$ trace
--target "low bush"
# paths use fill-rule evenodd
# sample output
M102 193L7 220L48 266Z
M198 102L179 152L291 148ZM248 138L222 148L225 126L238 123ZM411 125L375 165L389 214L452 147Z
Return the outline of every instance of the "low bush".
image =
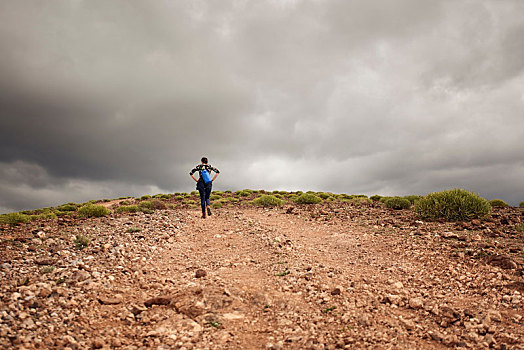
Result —
M313 194L309 193L303 193L296 198L295 202L298 204L316 204L322 202L322 199L319 197Z
M517 232L524 233L524 223L519 223L514 226L514 227Z
M408 195L403 197L404 198L410 201L411 204L413 204L417 201L422 198L422 196L416 195Z
M78 204L69 202L71 203L64 204L57 207L56 208L57 210L65 212L70 211L76 211L77 207L78 209Z
M6 224L15 225L21 223L25 223L31 221L31 217L28 215L23 214L16 212L12 212L14 213L11 213L0 215L0 224Z
M416 201L415 206L415 211L421 218L430 220L445 219L450 221L465 220L470 220L487 216L491 211L491 206L489 201L474 193L461 189L453 189L446 191L431 193Z
M239 191L235 192L236 195L242 197L247 197L251 195L252 193L252 191L248 190L241 190L243 191Z
M57 216L54 212L50 211L46 211L36 215L31 216L33 217L31 218L37 220L41 219L45 220L56 219L57 217Z
M388 199L392 198L394 197L388 196L384 196L380 198L379 201L379 202L384 204Z
M101 205L97 205L89 203L85 205L78 209L78 212L79 216L84 217L100 217L108 215L111 211L107 208Z
M199 194L199 192L197 191L193 191L189 194L192 196L198 196Z
M142 200L146 200L151 198L151 196L149 195L144 195L139 198Z
M263 195L253 200L253 203L259 206L268 207L270 207L279 206L283 204L282 200L272 195Z
M523 201L519 203L519 207L522 208L524 208L524 201Z
M509 207L509 205L504 201L500 199L494 199L490 201L490 205L493 207L498 207L502 208L505 207Z
M90 244L91 240L92 239L88 236L83 235L81 234L82 235L78 235L75 237L74 244L75 244L77 248L81 250L85 248Z
M332 193L320 192L316 194L318 195L317 196L321 198L322 199L326 199L332 197L333 195Z
M355 205L358 206L369 204L373 203L372 202L372 200L368 198L358 197L348 200Z
M408 199L400 197L391 197L393 198L388 198L384 203L387 208L396 209L394 210L408 209L411 207L411 203Z
M212 203L211 206L212 208L217 209L222 207L224 205L220 202L214 202L216 203Z
M210 197L210 201L211 199L212 201L221 199L221 196L216 194L212 194Z
M140 210L145 209L153 210L153 202L151 201L143 201L139 203L138 206Z
M119 207L114 211L117 213L135 213L139 211L139 207L136 205L125 205Z
M383 197L379 195L374 195L369 198L374 202L379 201L381 201L379 200Z
M162 210L167 209L167 208L166 204L162 201L158 199L156 199L152 201L152 209L155 210Z

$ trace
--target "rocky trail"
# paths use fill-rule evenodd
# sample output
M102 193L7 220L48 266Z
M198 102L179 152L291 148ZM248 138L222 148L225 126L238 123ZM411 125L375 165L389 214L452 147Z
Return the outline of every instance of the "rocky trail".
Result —
M516 208L497 209L488 220L456 223L420 222L410 210L395 211L375 206L325 203L316 205L298 205L269 209L240 205L218 209L208 219L202 220L197 209L187 208L156 210L151 214L135 213L113 214L107 217L84 219L61 217L57 219L3 227L0 233L0 347L7 349L87 349L338 349L416 349L467 348L524 349L524 330L523 233L514 230L515 225L522 222L523 212ZM83 247L77 236L92 238Z

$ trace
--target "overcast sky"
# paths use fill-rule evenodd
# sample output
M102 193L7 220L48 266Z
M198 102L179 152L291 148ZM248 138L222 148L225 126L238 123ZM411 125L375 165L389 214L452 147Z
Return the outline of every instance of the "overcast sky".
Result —
M476 192L489 199L500 198L514 204L524 200L524 0L401 0L321 1L280 0L206 1L54 0L50 1L0 0L0 212L42 207L72 201L195 190L188 172L205 154L221 172L214 189L318 190L335 192L392 195L420 194L458 187Z

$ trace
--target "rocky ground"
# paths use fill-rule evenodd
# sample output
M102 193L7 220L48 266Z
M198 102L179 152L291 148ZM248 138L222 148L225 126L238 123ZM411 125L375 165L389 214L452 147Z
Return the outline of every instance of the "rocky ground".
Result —
M213 216L203 220L197 208L158 209L151 214L136 213L116 214L101 218L82 219L68 217L3 227L0 232L0 347L7 349L61 348L65 349L108 348L137 349L355 349L436 349L449 347L511 349L524 349L524 328L523 233L514 228L524 219L523 212L516 208L496 209L488 220L456 223L420 222L410 210L393 211L377 205L355 205L348 203L325 203L310 206L288 205L273 210L237 204L215 210ZM76 236L90 237L91 241L82 243Z

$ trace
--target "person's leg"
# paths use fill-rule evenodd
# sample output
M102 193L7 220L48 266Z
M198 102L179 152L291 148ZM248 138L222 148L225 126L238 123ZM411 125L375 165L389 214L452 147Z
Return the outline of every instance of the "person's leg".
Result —
M206 185L205 191L205 195L207 208L207 214L210 215L211 215L211 211L209 205L210 207L210 196L212 189L212 183Z
M204 186L199 183L197 185L197 189L199 192L200 197L201 201L202 217L205 218L206 214L205 207L206 209L206 195Z

